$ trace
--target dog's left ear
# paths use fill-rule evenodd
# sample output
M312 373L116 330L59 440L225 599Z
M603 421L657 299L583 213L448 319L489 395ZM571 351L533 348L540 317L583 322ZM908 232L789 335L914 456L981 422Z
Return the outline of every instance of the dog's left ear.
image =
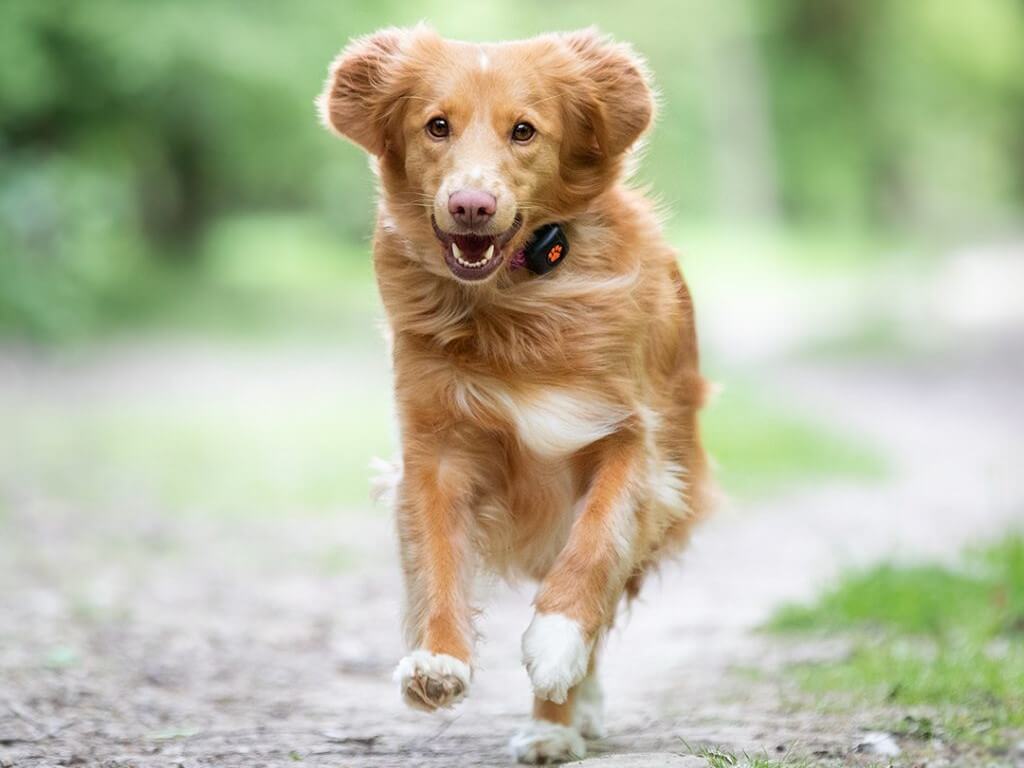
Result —
M323 125L375 155L384 155L395 132L396 120L407 87L403 54L417 34L430 34L426 28L418 27L414 29L387 28L370 35L353 40L331 64L324 90L316 101Z
M654 117L655 101L643 60L627 45L616 43L609 37L602 35L594 28L564 34L563 40L578 61L582 83L577 102L602 154L610 158L620 155L633 145L650 125Z

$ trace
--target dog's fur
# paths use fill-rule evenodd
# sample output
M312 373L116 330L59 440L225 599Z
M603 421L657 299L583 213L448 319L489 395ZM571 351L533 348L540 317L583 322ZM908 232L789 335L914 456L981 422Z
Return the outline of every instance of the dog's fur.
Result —
M709 505L707 464L698 435L697 414L704 398L690 295L649 200L625 184L627 160L652 120L655 104L643 64L632 51L589 30L500 44L479 45L443 40L428 28L388 29L352 42L334 62L318 104L324 124L372 154L381 194L373 252L377 278L390 326L403 461L394 499L407 591L407 638L411 651L395 673L407 702L427 711L457 703L470 685L474 639L471 581L477 566L538 580L534 618L523 638L524 661L535 691L534 723L512 741L514 752L523 761L540 762L583 756L583 736L599 735L601 695L595 676L596 648L623 595L636 595L645 574L660 558L679 549ZM494 216L474 233L493 237L503 262L488 278L467 283L450 265L449 237L467 232L448 211L449 194L466 187L486 190L497 200ZM541 276L510 268L510 257L539 225L560 221L567 234L572 254L554 272ZM510 139L513 126L524 120L537 128L526 143ZM451 134L438 138L425 128L436 116L445 118Z

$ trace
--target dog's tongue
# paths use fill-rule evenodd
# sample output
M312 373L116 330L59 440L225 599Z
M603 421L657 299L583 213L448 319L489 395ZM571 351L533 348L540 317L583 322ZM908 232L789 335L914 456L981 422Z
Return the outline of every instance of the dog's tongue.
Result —
M470 262L477 262L482 260L488 247L494 243L493 238L473 235L455 235L451 238L458 247L463 259Z

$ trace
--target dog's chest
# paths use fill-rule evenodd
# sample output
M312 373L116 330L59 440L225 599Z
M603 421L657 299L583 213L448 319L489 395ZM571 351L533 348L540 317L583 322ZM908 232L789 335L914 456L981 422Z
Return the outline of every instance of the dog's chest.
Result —
M603 399L594 391L578 386L552 387L513 387L499 381L457 376L453 381L454 401L459 417L471 420L481 417L502 420L524 448L544 458L566 457L614 432L627 415L627 410Z

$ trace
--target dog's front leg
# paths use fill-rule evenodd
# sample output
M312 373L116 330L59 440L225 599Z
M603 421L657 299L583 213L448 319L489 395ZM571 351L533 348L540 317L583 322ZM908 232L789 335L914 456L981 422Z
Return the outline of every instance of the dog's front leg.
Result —
M642 512L637 502L643 455L642 445L633 434L620 434L601 442L597 467L566 544L542 582L535 601L535 615L522 639L523 658L534 688L535 699L533 721L512 738L511 749L521 763L545 763L581 759L587 752L582 736L593 737L601 735L601 692L597 679L595 646L602 630L611 623L621 592L633 567Z
M473 633L471 622L470 589L472 556L469 550L468 474L452 460L440 458L407 458L404 476L398 494L397 520L407 595L405 623L407 640L411 651L398 665L395 674L405 701L411 706L429 711L454 705L466 694L470 682Z
M591 653L602 629L611 623L625 583L633 568L641 518L638 497L643 461L643 446L636 434L625 432L606 439L599 446L598 464L580 512L573 524L567 543L543 581L535 599L535 615L523 638L523 656L537 699L558 704L566 701L572 688L586 677Z

